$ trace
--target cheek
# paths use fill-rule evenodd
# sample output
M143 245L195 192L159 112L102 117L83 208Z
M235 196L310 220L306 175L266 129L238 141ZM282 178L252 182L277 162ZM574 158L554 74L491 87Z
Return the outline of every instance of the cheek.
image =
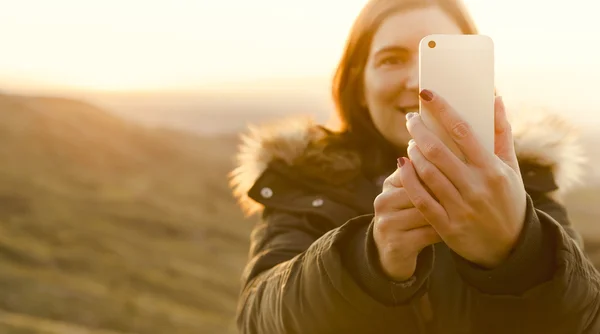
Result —
M394 102L402 91L404 86L403 84L405 80L405 75L404 71L394 70L372 70L365 73L364 88L366 101L369 107L385 105Z
M380 133L389 141L394 145L401 146L405 144L410 138L406 129L404 114L396 111L394 107L398 98L405 89L405 84L406 75L405 71L395 70L382 71L378 72L373 71L365 73L364 88L366 104L374 124Z

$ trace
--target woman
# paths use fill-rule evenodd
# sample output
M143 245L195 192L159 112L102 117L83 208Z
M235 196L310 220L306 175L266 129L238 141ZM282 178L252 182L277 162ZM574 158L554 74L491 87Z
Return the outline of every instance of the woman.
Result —
M485 152L455 112L433 91L418 92L418 45L421 38L432 33L477 33L474 25L459 0L371 0L356 19L334 80L333 93L342 127L338 132L304 121L287 121L277 125L253 130L239 154L240 165L232 174L233 190L247 214L261 213L262 218L251 234L250 259L244 271L238 313L238 326L243 333L600 333L599 275L581 252L578 237L570 225L564 208L559 201L560 192L570 186L578 168L577 158L564 161L554 158L569 150L567 142L543 142L543 138L561 138L567 126L549 117L536 124L550 135L517 130L517 122L509 126L501 98L496 99L496 155ZM417 112L419 97L446 128L467 159L459 160L424 126Z

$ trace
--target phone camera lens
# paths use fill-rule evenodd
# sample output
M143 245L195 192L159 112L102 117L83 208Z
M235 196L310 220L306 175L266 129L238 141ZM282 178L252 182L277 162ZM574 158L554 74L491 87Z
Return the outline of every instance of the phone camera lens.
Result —
M435 48L436 44L435 41L430 41L429 40L428 45L430 48Z

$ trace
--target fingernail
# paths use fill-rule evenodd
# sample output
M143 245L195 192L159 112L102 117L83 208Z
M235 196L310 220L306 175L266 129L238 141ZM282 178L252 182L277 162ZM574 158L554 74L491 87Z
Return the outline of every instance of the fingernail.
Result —
M404 162L404 157L401 157L397 159L397 164L399 169L400 168L404 165L405 161Z
M418 114L417 112L410 112L408 113L407 113L405 117L406 117L406 120L410 120L410 119Z
M433 98L433 93L430 91L426 89L423 89L419 94L422 99L428 102L432 100Z

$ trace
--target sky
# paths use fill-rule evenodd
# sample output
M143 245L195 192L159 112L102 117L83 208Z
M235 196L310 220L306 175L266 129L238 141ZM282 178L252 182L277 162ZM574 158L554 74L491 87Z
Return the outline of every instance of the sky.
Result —
M351 24L366 0L235 0L225 1L203 0L22 0L16 1L0 0L0 87L11 89L59 88L114 91L168 89L196 89L208 87L226 87L234 83L299 78L329 78L340 55ZM597 19L599 4L592 0L549 1L533 0L465 0L483 34L489 35L495 40L497 81L500 89L505 95L524 96L535 103L547 103L579 109L590 106L600 110L595 91L600 85L600 23Z

